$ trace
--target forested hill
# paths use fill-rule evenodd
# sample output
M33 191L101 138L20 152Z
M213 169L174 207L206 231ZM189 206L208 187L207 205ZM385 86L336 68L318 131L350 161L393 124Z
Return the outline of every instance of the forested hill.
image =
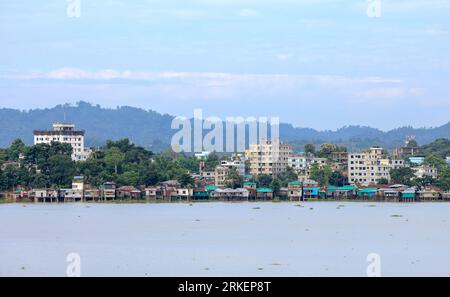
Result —
M0 147L6 147L16 138L21 138L26 144L31 144L33 140L32 135L34 129L50 129L52 123L64 121L74 123L78 128L86 130L86 146L101 146L109 139L129 138L135 143L156 151L165 149L169 146L171 137L175 131L170 128L173 116L131 107L119 107L115 109L109 109L84 102L80 102L76 105L59 105L53 108L24 111L9 109L0 109ZM281 124L280 133L282 139L295 145L296 150L301 150L305 143L311 143L320 144L326 142L331 142L347 146L351 150L356 150L374 145L378 145L388 148L392 148L402 144L408 135L414 135L419 144L427 144L438 138L450 138L450 122L442 126L433 128L420 128L404 127L385 132L374 128L361 126L352 126L344 127L335 131L319 131L309 128L296 128L289 124Z

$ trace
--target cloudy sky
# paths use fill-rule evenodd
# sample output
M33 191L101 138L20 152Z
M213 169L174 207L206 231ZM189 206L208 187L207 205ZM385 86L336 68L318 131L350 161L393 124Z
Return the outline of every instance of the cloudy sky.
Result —
M83 100L109 107L128 105L183 116L193 116L193 108L202 108L205 116L278 116L282 122L290 122L297 126L325 129L335 129L345 125L368 125L386 130L395 127L409 125L416 127L440 125L450 121L450 0L381 0L381 17L373 18L367 16L368 0L111 0L81 1L80 17L70 17L66 10L73 0L17 1L0 0L0 106L23 109L49 107L63 103Z

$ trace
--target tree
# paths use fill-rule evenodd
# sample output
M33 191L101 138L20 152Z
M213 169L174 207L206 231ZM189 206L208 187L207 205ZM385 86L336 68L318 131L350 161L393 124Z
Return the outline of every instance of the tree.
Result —
M415 148L419 147L419 146L416 140L412 139L410 140L409 140L406 146L410 148Z
M257 177L257 186L260 187L269 187L273 179L270 175L264 174L259 174Z
M414 181L414 185L418 187L420 189L422 189L427 186L432 185L436 183L436 180L434 179L430 176L425 176L421 178L415 178Z
M8 154L7 150L0 148L0 166L6 162L8 158Z
M285 172L282 173L277 176L277 178L280 183L281 187L287 187L289 182L290 182L298 180L298 176L294 169L291 167L287 167Z
M389 183L388 179L384 178L381 178L377 180L377 183L380 184L389 184Z
M278 194L281 188L281 183L280 179L279 179L275 177L270 184L270 188L272 188L273 192L276 194Z
M233 167L228 170L227 175L225 179L224 183L227 188L232 188L234 189L242 187L244 180L242 176L239 173L236 168Z
M339 171L333 171L330 177L329 178L329 185L340 187L345 186L343 185L347 184L347 178Z
M13 161L17 161L18 160L20 155L24 153L25 153L26 146L25 145L21 139L15 139L12 143L8 150L8 159Z
M66 187L70 186L72 180L76 172L75 167L74 161L68 156L64 155L51 155L48 160L48 172L49 180L52 185L58 186L62 186Z
M179 183L184 187L189 186L194 186L194 180L188 173L184 172L177 178Z
M319 164L314 164L311 166L310 177L311 179L317 182L318 182L319 186L325 186L329 185L330 178L332 174L332 168L328 165L327 165L322 168L319 167Z
M446 156L450 156L450 140L446 138L439 138L441 139L437 139L431 143L420 147L420 154L424 155L425 156L434 153L438 155L442 158L445 158Z
M128 185L137 186L139 183L139 175L137 172L133 171L127 171L119 175L117 180L120 185Z
M106 149L105 152L105 158L104 158L106 163L109 167L114 168L114 173L118 175L118 166L124 161L125 155L118 147L112 146L111 147Z
M346 147L340 146L333 144L327 143L325 143L320 146L320 150L318 154L319 157L326 158L331 158L331 154L334 152L345 152L347 151Z
M410 186L412 186L414 177L415 177L414 170L408 167L402 167L404 168L392 169L390 170L390 174L391 182L393 183L400 184L404 184Z
M125 153L134 147L134 145L129 142L131 141L127 138L123 139L121 139L117 141L108 140L106 144L106 149L118 148L121 152Z
M218 166L220 163L220 159L216 152L211 152L208 156L205 161L205 171L214 171L217 165Z
M442 157L435 153L432 153L426 156L424 161L425 163L434 167L440 170L444 167L447 166L446 162Z
M2 190L10 190L12 189L21 183L20 181L19 174L19 169L17 166L13 165L7 165L1 172L1 179L0 177Z
M441 168L437 181L435 183L437 186L446 191L450 190L450 165L446 165L445 167Z
M306 154L309 154L314 155L315 153L315 145L313 144L305 144L304 146L304 150Z
M159 180L158 177L158 173L155 165L150 163L145 166L140 171L140 175L142 179L142 183L148 186L151 185L155 185L157 184Z

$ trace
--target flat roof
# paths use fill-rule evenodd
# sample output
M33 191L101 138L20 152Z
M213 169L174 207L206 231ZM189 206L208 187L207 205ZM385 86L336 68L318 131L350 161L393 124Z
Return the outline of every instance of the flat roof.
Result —
M34 130L33 133L37 136L43 136L48 135L55 136L59 135L66 136L84 136L85 132L84 130L64 131L45 130Z

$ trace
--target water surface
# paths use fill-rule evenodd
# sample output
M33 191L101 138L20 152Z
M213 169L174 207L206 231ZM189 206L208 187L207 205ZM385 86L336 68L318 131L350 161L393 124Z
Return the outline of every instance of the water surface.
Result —
M402 275L419 276L423 275L450 276L450 203L428 203L406 204L395 203L329 202L299 203L216 203L166 204L0 204L0 276L65 276L67 265L66 258L69 253L76 253L81 256L81 276L362 276L366 276L367 258L368 253L378 253L381 258L381 274L387 276L398 276Z

